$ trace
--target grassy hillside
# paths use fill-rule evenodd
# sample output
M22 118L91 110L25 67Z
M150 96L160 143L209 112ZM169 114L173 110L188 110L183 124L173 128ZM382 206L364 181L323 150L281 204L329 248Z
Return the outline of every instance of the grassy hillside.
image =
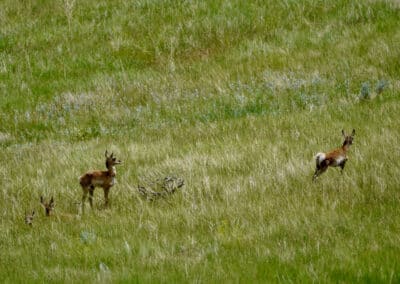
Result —
M149 0L127 1L62 0L18 1L5 0L0 3L0 151L1 208L0 235L0 282L164 282L395 282L400 282L400 194L399 189L400 91L400 4L396 0L278 1L165 1ZM77 178L89 169L104 169L104 152L107 148L124 162L117 169L117 184L110 190L111 207L104 209L102 189L95 190L95 208L82 215L79 210L82 192ZM349 132L354 128L357 132L344 173L332 167L313 184L314 154L342 145L341 129ZM139 196L137 186L168 175L183 177L186 185L168 198L149 202ZM39 201L41 195L55 198L56 208L52 217L46 217ZM25 211L36 210L32 227L24 223Z

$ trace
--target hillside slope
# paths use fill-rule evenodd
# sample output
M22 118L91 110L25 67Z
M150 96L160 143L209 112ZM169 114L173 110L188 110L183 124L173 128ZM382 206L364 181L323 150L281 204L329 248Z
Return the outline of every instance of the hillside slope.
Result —
M4 282L353 282L400 282L399 246L400 154L397 144L399 140L400 38L400 7L397 1L324 1L312 0L290 1L163 1L151 0L127 1L16 1L6 0L0 3L0 116L1 234L0 279ZM89 169L104 169L104 152L106 148L124 162L117 169L117 183L110 191L111 208L103 208L103 190L96 189L93 210L83 215L79 211L82 192L77 178ZM332 167L313 184L311 180L315 166L314 154L341 146L341 129L356 132L344 173ZM136 187L170 175L183 178L185 185L172 195L150 202L141 197ZM53 216L46 217L39 201L42 194L47 200L53 195L56 205ZM24 223L25 211L36 211L31 227Z

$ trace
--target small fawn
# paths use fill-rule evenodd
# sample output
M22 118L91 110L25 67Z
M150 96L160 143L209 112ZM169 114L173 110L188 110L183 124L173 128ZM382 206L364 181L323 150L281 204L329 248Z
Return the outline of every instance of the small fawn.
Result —
M102 187L104 191L105 202L105 206L108 206L109 199L108 198L109 190L115 183L116 170L115 165L121 164L122 162L121 160L117 160L112 153L109 157L106 149L105 155L106 161L106 165L107 171L102 171L98 170L90 171L81 176L79 180L83 190L82 205L82 213L84 209L86 199L89 192L89 202L92 209L93 207L93 194L95 187Z
M25 223L30 226L32 226L33 221L35 213L35 211L32 211L32 213L27 213L25 210Z
M340 166L341 170L341 174L342 173L346 163L348 159L347 158L346 154L352 144L355 133L354 128L351 135L346 135L343 129L342 133L344 140L342 147L338 148L326 153L318 153L316 156L316 168L315 172L313 176L313 182L320 175L327 170L329 166L334 167Z
M46 216L50 216L51 212L53 211L55 206L53 197L52 196L49 202L45 202L43 196L40 197L40 202L43 207L45 210Z

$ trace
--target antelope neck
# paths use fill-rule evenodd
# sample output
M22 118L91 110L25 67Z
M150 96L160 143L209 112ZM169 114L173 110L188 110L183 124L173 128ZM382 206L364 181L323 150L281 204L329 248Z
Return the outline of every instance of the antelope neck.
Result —
M350 145L348 141L344 141L342 148L345 152L346 151L349 149Z
M112 167L108 167L108 172L110 176L115 176L116 174L116 170L115 166L110 166Z

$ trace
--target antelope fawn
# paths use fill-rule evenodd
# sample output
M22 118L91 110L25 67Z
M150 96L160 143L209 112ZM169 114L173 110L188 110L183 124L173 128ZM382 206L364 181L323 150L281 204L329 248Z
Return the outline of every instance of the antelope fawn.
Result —
M347 158L346 154L352 144L355 133L354 128L351 135L346 135L343 129L342 133L344 140L342 147L338 148L326 153L318 153L316 156L316 168L315 172L313 176L313 182L320 175L327 170L329 166L334 167L340 166L341 170L341 174L342 173L346 163L348 159Z
M43 207L45 210L46 216L50 216L51 212L53 211L55 206L53 197L52 196L49 202L45 202L43 196L40 197L40 202Z
M122 164L121 160L117 160L112 153L109 157L107 150L105 153L106 161L106 165L107 171L102 171L98 170L90 171L86 173L80 177L80 184L83 190L82 205L82 213L84 209L86 199L89 192L89 202L92 209L93 207L93 195L95 187L102 187L104 191L105 202L105 206L108 206L109 199L108 198L109 190L115 183L116 170L115 165Z
M33 221L35 213L35 211L31 211L33 212L28 214L25 210L25 223L28 225L32 226Z

